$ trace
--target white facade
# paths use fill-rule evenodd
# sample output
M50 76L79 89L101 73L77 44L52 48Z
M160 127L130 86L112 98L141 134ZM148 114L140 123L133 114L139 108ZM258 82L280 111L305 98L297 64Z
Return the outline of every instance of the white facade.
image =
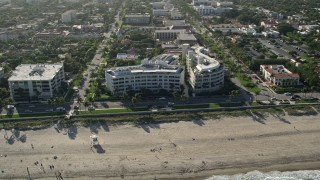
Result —
M211 5L212 4L212 0L193 0L192 3L192 5L196 6L203 5Z
M191 86L193 91L195 94L204 93L208 93L216 91L220 89L224 86L224 70L223 68L217 60L207 55L207 50L203 47L196 47L192 50L189 50L187 56L187 60L188 72L190 76L189 82Z
M113 94L114 93L121 95L125 93L130 90L133 90L137 92L144 88L150 90L154 93L158 93L161 89L169 92L180 91L180 85L184 85L184 68L179 65L170 65L170 63L179 58L172 55L165 54L156 57L149 61L147 60L143 60L141 65L121 67L106 69L105 75L107 88L111 90Z
M217 6L220 7L232 7L233 6L233 2L217 2Z
M127 24L149 24L150 22L150 17L152 17L148 14L143 15L141 14L132 14L130 15L126 15L125 17L125 21L123 21Z
M282 65L260 65L260 70L262 73L264 77L264 79L270 82L274 85L285 86L294 86L299 84L299 75L295 73L293 73L287 69Z
M184 30L156 30L155 33L155 39L157 39L161 41L171 41L176 39L178 34L184 33L186 31Z
M68 23L74 21L76 18L76 11L74 10L69 10L65 12L61 15L61 21L64 23Z
M194 8L199 14L204 15L210 15L215 13L215 8L211 7L213 6L207 6L201 5L199 6L194 6Z
M13 71L12 76L8 80L11 97L16 101L46 100L54 96L56 92L58 92L61 85L64 80L64 73L63 64L21 64Z
M172 10L170 13L170 19L174 20L178 20L183 19L183 17L181 13L182 12L180 12L177 10Z

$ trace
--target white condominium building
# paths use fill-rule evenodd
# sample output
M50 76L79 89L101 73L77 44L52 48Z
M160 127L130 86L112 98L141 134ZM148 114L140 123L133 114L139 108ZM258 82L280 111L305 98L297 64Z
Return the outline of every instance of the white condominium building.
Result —
M16 101L28 101L37 100L43 101L48 99L54 96L58 92L61 85L64 80L64 73L63 64L22 64L16 67L11 76L8 80L11 97Z
M215 59L207 55L207 50L203 47L196 47L192 49L194 50L189 50L186 56L187 62L188 72L190 76L189 82L191 86L194 93L196 94L213 92L218 90L224 86L224 70L222 65ZM184 53L186 52L185 50Z
M150 60L143 60L141 65L121 67L106 69L105 75L107 88L111 90L115 94L121 95L130 90L133 90L138 92L142 89L146 89L150 90L154 93L160 92L160 90L164 90L168 92L180 91L180 85L184 85L184 68L179 65L171 65L178 60L179 56L164 54L156 57Z
M61 21L64 23L68 23L74 21L76 18L76 11L74 10L69 10L65 12L61 15Z

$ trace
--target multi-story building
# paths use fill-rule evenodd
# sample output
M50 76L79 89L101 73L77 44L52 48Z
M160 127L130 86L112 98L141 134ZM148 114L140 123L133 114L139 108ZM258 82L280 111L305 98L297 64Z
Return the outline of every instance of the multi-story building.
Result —
M165 16L169 15L169 10L163 9L153 9L152 12L153 12L153 16Z
M190 77L189 82L191 86L193 91L195 94L208 93L216 91L220 89L224 86L224 69L222 65L217 60L213 58L208 56L208 51L203 47L196 47L191 50L187 51L186 46L184 43L182 50L183 52L182 56L187 58L187 64L188 72Z
M192 3L192 5L196 6L203 5L211 5L212 4L212 0L193 0Z
M67 11L63 13L62 13L61 17L61 21L64 23L69 23L75 20L76 18L76 11L74 10L69 10Z
M180 91L180 86L184 84L184 68L179 65L171 65L178 60L178 56L171 55L167 54L163 54L156 57L150 60L143 60L141 65L121 67L106 69L105 75L107 88L111 90L113 94L114 93L121 95L125 93L130 90L138 92L143 89L147 89L153 92L153 93L157 93L163 90L170 92Z
M128 15L125 15L125 21L123 21L127 24L149 24L150 22L150 17L152 17L148 14L132 14Z
M282 65L260 65L260 71L261 71L263 75L265 80L273 84L273 85L284 86L292 86L299 85L299 74L295 73L293 73L287 69Z
M211 15L215 13L215 9L217 9L212 7L213 6L207 6L202 5L198 6L194 6L195 11L196 11L201 15Z
M155 33L155 39L158 39L160 41L171 41L176 39L178 34L184 33L185 31L186 30L177 29L175 30L156 30Z
M64 73L63 64L22 64L17 66L8 80L10 92L11 97L16 101L44 101L50 98L55 96L59 90L64 79Z
M4 71L3 67L0 67L0 85L2 82L3 77L4 79Z

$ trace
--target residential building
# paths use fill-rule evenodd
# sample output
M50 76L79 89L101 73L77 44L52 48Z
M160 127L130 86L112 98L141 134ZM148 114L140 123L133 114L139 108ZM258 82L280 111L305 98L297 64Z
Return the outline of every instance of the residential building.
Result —
M217 2L217 7L232 7L233 6L233 2Z
M64 23L69 23L75 20L76 18L76 11L74 10L69 10L67 11L63 13L62 13L61 17L61 21Z
M4 79L4 71L3 67L0 67L0 85L2 82L3 77Z
M152 17L148 14L132 14L128 15L125 15L125 19L124 23L129 24L149 24L150 22L150 18Z
M0 41L7 41L11 39L16 39L21 36L20 35L20 34L14 31L7 31L3 32L0 32Z
M8 80L10 92L11 97L16 101L44 101L56 95L60 88L62 83L65 80L64 75L63 63L59 64L22 64L16 67L11 76Z
M192 34L188 34L182 33L177 35L176 43L180 45L185 44L190 44L188 45L192 46L198 43L198 41L194 35Z
M40 32L36 34L35 34L33 38L33 39L38 40L44 40L51 39L59 37L61 37L64 35L58 32Z
M177 30L156 30L155 33L155 39L158 39L160 41L171 41L176 39L178 34L184 33L186 31L184 30L179 29Z
M170 13L170 19L175 20L179 20L183 19L183 17L180 11L175 9L176 10L172 10Z
M211 5L212 4L212 0L193 0L192 3L192 5L196 6L203 5Z
M215 13L215 9L217 9L212 7L213 6L207 6L202 5L198 6L194 6L195 11L196 11L201 15L211 15Z
M165 3L166 2L161 1L163 2L155 2L151 3L152 9L164 9Z
M295 73L293 73L287 69L282 65L260 65L260 70L262 73L265 80L273 84L273 85L284 86L294 86L299 84L299 74Z
M184 84L184 68L179 65L174 65L178 60L179 56L176 56L168 54L164 54L158 56L154 58L149 61L146 59L142 61L141 65L120 67L106 69L105 75L107 88L111 90L112 93L116 94L121 95L125 93L130 90L138 92L143 89L147 89L154 93L158 93L162 90L168 92L180 91L180 86Z
M264 31L263 30L262 35L266 37L277 38L281 35L280 34L278 31L272 30L266 30L268 31Z
M163 9L154 9L152 10L153 12L153 16L165 16L169 15L169 10Z
M190 77L189 82L191 86L193 91L195 94L208 93L216 91L220 89L224 86L224 69L217 59L211 57L207 55L209 51L203 47L199 46L198 47L194 47L186 53L185 47L183 47L182 52L183 52L182 57L186 57L187 61L187 65L188 71Z
M221 31L223 33L229 33L227 32L234 33L238 33L240 32L240 28L244 27L243 26L242 24L238 23L234 23L232 24L222 24L212 25L212 30L215 31Z

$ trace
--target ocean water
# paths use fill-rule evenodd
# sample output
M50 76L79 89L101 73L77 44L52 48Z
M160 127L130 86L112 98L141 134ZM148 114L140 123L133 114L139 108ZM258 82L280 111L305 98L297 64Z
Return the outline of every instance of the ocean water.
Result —
M215 175L204 180L320 180L320 170L304 170L300 171L296 171L284 172L274 171L266 173L265 173L258 171L252 171L244 174L228 175Z

